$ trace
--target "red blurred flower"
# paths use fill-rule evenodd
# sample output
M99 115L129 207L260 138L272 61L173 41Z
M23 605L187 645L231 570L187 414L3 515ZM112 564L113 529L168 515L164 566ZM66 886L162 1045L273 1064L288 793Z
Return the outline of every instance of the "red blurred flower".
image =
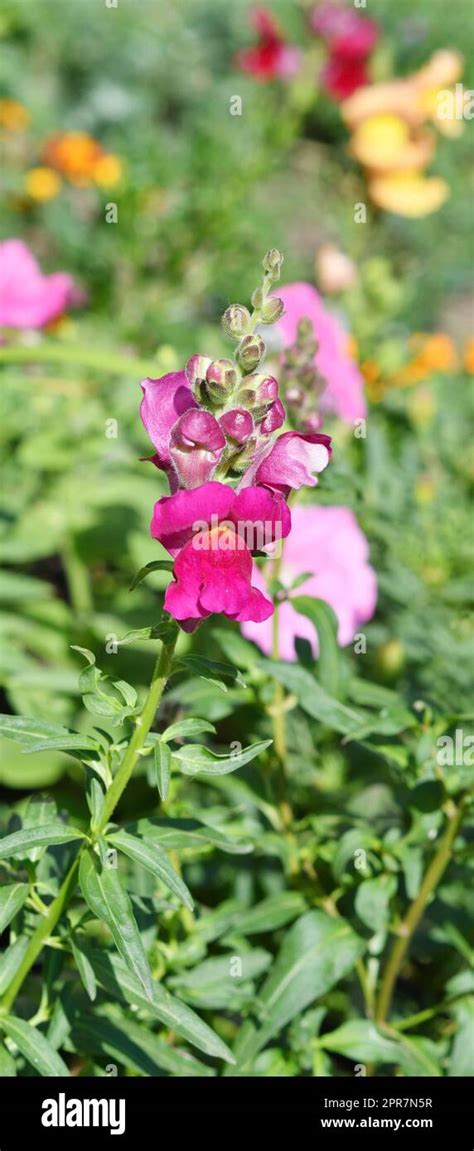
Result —
M254 10L252 14L252 22L257 32L259 39L256 45L240 51L236 56L236 64L244 71L263 81L277 77L291 76L297 71L300 57L299 51L285 41L279 25L270 12L262 8Z
M376 22L362 15L353 8L346 8L330 0L326 0L313 11L311 19L312 28L325 42L329 50L329 58L321 73L321 80L327 92L337 100L344 99L369 82L367 62L378 40L379 30Z

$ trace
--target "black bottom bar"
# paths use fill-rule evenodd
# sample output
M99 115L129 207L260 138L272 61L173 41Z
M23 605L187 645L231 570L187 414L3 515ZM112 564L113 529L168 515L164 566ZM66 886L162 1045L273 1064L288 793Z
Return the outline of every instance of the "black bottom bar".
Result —
M440 1135L455 1141L456 1151L472 1151L473 1138L469 1135L473 1092L470 1080L461 1078L277 1078L230 1078L202 1079L105 1077L72 1079L38 1078L8 1079L0 1080L0 1151L18 1151L18 1142L30 1137L34 1148L60 1147L74 1139L76 1146L109 1146L113 1133L120 1138L110 1146L137 1148L137 1140L153 1145L168 1143L172 1132L182 1140L189 1133L194 1142L197 1137L212 1148L229 1138L250 1138L258 1131L261 1139L263 1121L267 1136L281 1136L286 1126L309 1143L354 1148L369 1139L379 1146L388 1134L394 1142L431 1143L433 1150Z

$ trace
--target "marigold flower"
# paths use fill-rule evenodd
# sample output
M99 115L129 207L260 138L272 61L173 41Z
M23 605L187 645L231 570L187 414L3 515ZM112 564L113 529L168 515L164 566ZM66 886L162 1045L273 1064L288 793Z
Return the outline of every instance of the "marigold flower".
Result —
M111 153L106 153L99 158L94 167L93 172L93 178L95 183L106 189L114 187L121 182L124 172L124 166L122 161L119 156Z

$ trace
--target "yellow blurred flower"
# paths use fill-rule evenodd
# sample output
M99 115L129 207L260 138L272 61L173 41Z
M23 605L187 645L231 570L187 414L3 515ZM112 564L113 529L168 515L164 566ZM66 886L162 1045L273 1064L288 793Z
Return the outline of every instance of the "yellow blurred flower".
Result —
M25 191L30 198L39 202L46 202L56 197L60 190L62 181L57 172L47 167L39 166L29 170L25 176Z
M463 128L457 116L456 93L451 90L462 71L463 61L459 53L447 49L434 54L424 67L407 78L361 87L341 105L342 114L351 133L350 151L367 170L370 196L375 204L384 210L411 218L418 218L436 211L444 202L449 194L448 185L438 177L427 178L423 173L433 156L435 144L433 133L423 127L429 119L444 135L457 135Z
M412 423L418 427L423 427L429 425L432 421L437 409L436 401L432 391L428 385L422 384L411 393L408 402L408 412Z
M450 194L448 186L444 180L438 177L426 177L416 171L395 171L370 179L368 186L371 198L376 205L384 210L410 218L419 218L434 212L443 204Z
M19 102L9 99L2 99L0 102L0 126L11 132L21 132L28 126L31 117L29 111Z
M104 188L112 187L120 183L123 176L124 168L122 161L117 155L110 153L103 155L96 163L93 177L95 182L100 186Z

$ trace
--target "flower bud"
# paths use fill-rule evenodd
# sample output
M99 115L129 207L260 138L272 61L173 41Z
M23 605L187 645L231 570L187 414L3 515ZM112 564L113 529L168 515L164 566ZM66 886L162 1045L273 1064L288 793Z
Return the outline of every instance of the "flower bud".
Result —
M246 377L238 391L237 397L242 404L253 413L255 419L261 419L266 413L268 409L278 398L278 381L272 376L268 376L263 373L253 373Z
M252 416L249 411L242 408L235 408L224 413L219 420L219 424L227 439L231 440L238 444L242 444L247 441L253 430L254 425Z
M237 348L236 357L239 364L242 368L244 372L252 372L259 364L265 352L265 345L260 336L253 334L244 337Z
M195 354L188 361L185 367L185 372L190 385L193 390L198 387L205 380L207 369L212 362L210 358Z
M205 389L211 400L218 404L225 403L232 393L237 383L238 378L235 364L230 360L223 358L211 362L208 367L206 373Z
M284 304L282 300L276 297L271 297L262 304L260 320L265 324L272 324L278 321L284 313Z
M271 276L274 281L278 280L283 262L283 256L277 248L268 250L262 262L265 273Z
M184 488L193 488L209 481L212 477L224 450L226 442L223 432L213 414L197 407L184 412L173 427L170 438L170 456L179 487Z
M259 426L259 431L264 435L270 435L284 424L286 415L285 409L280 399L278 397L272 405L271 405Z
M246 334L250 320L250 314L248 310L245 306L238 304L233 304L227 308L222 317L222 325L226 334L235 339L239 339Z
M264 300L263 291L262 287L257 287L252 294L251 301L254 308L259 309L261 308Z

